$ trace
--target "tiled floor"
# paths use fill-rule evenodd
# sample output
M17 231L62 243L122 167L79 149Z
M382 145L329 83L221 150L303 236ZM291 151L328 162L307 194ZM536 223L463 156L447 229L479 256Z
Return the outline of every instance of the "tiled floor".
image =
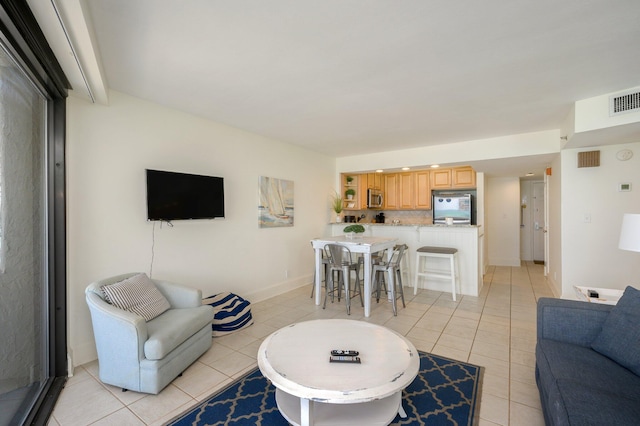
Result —
M358 301L352 308L352 315L347 317L344 303L329 303L325 311L310 300L310 286L252 305L254 324L246 330L214 340L212 348L158 395L145 395L105 385L97 380L97 361L76 368L74 376L70 378L53 412L49 425L161 425L256 366L256 353L263 338L279 328L294 322L322 318L346 318L363 320L387 326L408 337L418 349L485 367L479 425L544 425L534 374L536 318L536 300L541 296L553 297L544 275L542 266L528 263L520 267L492 267L484 278L485 284L479 297L458 297L458 302L453 302L450 293L419 291L415 297L411 288L406 288L407 308L399 308L398 316L393 318L390 302L373 303L372 315L365 319Z

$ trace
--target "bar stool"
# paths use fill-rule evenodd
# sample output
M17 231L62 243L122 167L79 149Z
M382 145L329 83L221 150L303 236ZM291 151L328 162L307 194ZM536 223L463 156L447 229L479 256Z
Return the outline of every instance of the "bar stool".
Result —
M397 316L397 299L401 298L403 306L406 308L403 290L401 267L403 256L407 246L403 244L403 245L395 245L391 260L387 262L383 262L373 265L373 272L372 270L373 279L372 288L375 288L376 296L376 301L379 302L380 296L380 289L381 285L384 285L384 273L388 273L389 291L392 302L392 307L394 316ZM396 295L396 286L398 287Z
M324 248L328 255L329 260L328 269L329 273L326 278L326 288L323 308L325 310L328 293L332 293L332 301L334 292L338 291L338 301L340 298L340 284L344 284L344 289L346 302L347 314L350 315L351 299L357 295L360 296L361 305L364 306L360 281L359 276L359 271L362 265L361 261L353 261L352 254L348 247L337 244L327 244ZM355 271L355 288L352 292L350 275L351 271ZM338 285L336 286L334 277L334 273L338 273Z
M326 278L328 271L329 258L325 255L325 251L323 249L321 252L321 257L322 269L324 269L324 278L320 280L325 282L325 289L326 287ZM316 270L314 265L313 274L312 289L311 293L310 298L314 298L315 290ZM312 246L313 248L313 243Z
M406 274L406 283L411 283L412 281L411 273L410 256L410 249L405 243L405 249L404 254L402 258L400 267L401 273L401 275L405 276Z
M411 275L411 271L409 247L405 244L400 244L404 246L404 253L401 257L400 265L399 266L400 274L402 277L406 277L406 283L410 283L413 282ZM380 264L387 264L387 259L386 250L376 253L375 256L372 256L372 268ZM383 288L385 293L387 293L387 289L385 281L384 274L380 274L380 283ZM376 292L375 286L372 285L372 292ZM399 245L394 246L394 250L398 249Z
M417 291L419 277L432 278L451 281L451 288L453 301L456 301L456 281L458 277L458 267L457 256L458 250L455 248L443 247L426 246L419 248L416 252L416 267L414 279L414 296ZM427 264L428 258L445 258L449 259L449 271L429 269L427 268L421 269L421 259Z

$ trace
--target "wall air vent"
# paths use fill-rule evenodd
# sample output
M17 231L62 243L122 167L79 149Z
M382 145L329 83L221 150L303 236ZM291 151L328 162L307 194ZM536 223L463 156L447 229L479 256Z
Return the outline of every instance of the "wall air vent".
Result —
M589 167L600 167L600 151L590 151L586 152L578 152L578 168Z
M629 112L640 112L640 91L634 91L616 95L610 97L610 116L613 116Z

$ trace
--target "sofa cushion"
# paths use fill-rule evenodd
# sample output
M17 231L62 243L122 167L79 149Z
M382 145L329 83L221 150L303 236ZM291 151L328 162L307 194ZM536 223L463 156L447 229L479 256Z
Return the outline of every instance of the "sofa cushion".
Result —
M147 323L148 338L144 345L144 353L146 359L153 360L158 360L163 358L181 344L204 327L210 327L213 316L213 311L211 307L207 306L201 306L195 308L171 309L165 312L160 316Z
M541 401L547 425L564 425L629 424L637 417L640 406L640 378L627 369L588 347L547 339L539 339L536 348L536 381L540 390Z
M599 334L591 345L593 349L617 362L640 376L640 326L640 291L634 288L629 286L625 290L622 296L605 321Z
M587 347L552 340L540 339L536 348L536 361L540 374L540 379L547 390L554 387L556 382L563 380L573 382L579 387L586 386L594 392L605 392L634 400L640 405L640 378L627 369L610 359Z
M170 308L170 304L145 273L141 273L128 278L122 281L101 287L107 302L121 309L134 313L143 317L146 321L150 321Z
M640 417L640 400L627 398L619 393L610 393L599 389L595 389L591 386L591 382L579 382L560 378L557 382L559 393L557 397L561 399L568 415L568 425L635 425ZM554 395L550 395L553 401Z

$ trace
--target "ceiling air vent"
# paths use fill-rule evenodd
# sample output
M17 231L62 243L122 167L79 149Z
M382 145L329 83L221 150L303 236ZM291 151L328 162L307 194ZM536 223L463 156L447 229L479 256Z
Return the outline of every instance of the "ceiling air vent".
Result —
M614 116L620 114L630 112L640 112L640 92L635 91L610 97L610 116Z

